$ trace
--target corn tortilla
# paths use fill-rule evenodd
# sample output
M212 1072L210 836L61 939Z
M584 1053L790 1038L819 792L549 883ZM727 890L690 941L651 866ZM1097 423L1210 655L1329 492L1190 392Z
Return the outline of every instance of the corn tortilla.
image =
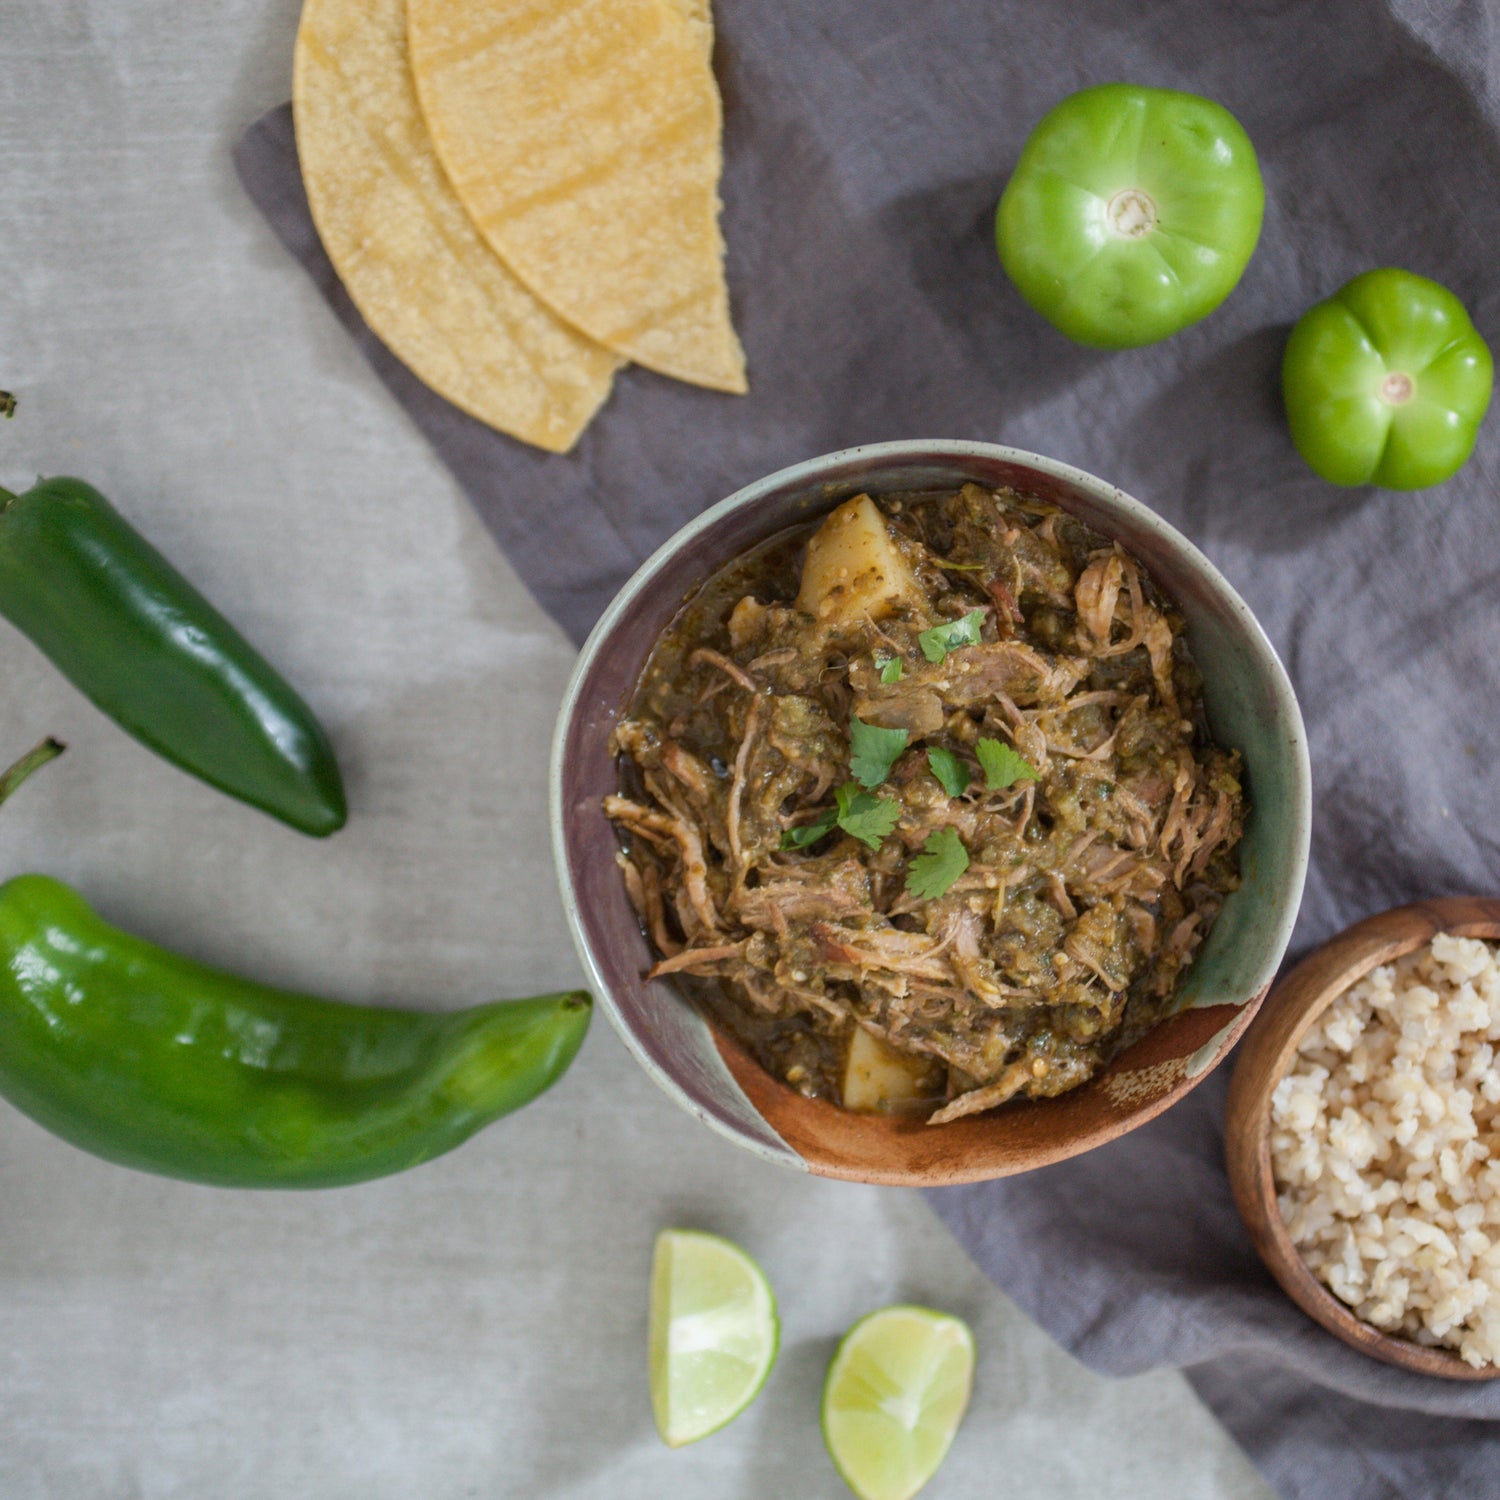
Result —
M533 292L586 334L630 360L679 379L735 393L746 389L743 355L731 324L718 218L723 114L711 67L707 11L693 0L409 0L409 42L420 102L439 157L459 197L491 246Z
M517 438L554 452L567 452L607 396L620 359L559 318L521 284L478 234L443 174L420 112L407 56L405 0L306 0L298 33L294 69L294 113L299 156L312 215L329 258L361 315L384 344L426 384L471 415Z
M713 33L710 0L669 0L671 7L683 16L698 43L707 55L712 55Z

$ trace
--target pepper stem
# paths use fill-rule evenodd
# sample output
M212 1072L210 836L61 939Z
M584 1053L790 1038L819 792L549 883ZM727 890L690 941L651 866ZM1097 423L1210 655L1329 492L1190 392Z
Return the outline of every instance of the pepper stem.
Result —
M41 742L8 769L0 774L0 804L4 803L22 784L31 774L62 754L66 748L64 744L54 738L49 737Z
M0 390L0 417L8 419L14 416L17 404L16 398L9 392ZM11 492L0 486L0 512L4 511L17 497Z

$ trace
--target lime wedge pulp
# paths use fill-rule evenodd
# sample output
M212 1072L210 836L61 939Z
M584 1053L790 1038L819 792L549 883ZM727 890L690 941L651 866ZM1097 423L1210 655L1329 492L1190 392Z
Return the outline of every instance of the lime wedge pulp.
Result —
M897 1305L868 1314L845 1335L830 1364L821 1401L824 1441L838 1471L860 1500L910 1500L936 1472L947 1453L969 1403L975 1362L972 1332L960 1319L917 1306Z
M669 1447L680 1447L717 1431L741 1413L761 1390L775 1361L779 1343L779 1326L774 1295L762 1271L741 1248L717 1236L695 1231L668 1228L657 1236L652 1271L649 1334L650 1393L658 1430Z

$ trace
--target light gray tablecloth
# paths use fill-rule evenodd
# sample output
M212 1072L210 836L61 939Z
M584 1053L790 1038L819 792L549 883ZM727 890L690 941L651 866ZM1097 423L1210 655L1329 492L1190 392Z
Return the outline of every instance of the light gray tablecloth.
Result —
M1295 944L1304 947L1366 913L1409 898L1500 887L1494 770L1500 532L1496 527L1494 423L1461 478L1417 496L1332 491L1307 472L1288 440L1277 397L1277 366L1289 322L1360 269L1397 263L1451 285L1489 336L1500 330L1499 62L1493 13L1479 4L1316 0L1237 4L956 0L935 8L888 0L753 5L721 0L716 62L726 103L725 217L733 307L750 358L751 396L726 399L631 370L572 457L543 457L490 433L426 392L363 331L323 261L300 198L288 114L270 115L247 136L237 158L246 184L459 480L539 601L578 637L631 569L686 518L748 480L795 459L862 441L915 436L988 437L1063 458L1119 482L1194 537L1249 600L1291 669L1309 723L1317 799L1313 865ZM1151 1128L1082 1160L1021 1180L935 1194L934 1205L982 1266L1068 1348L1102 1371L1181 1366L1283 1494L1301 1500L1358 1500L1500 1492L1500 1425L1500 1388L1428 1381L1364 1361L1312 1326L1269 1283L1232 1211L1220 1159L1221 1078ZM989 235L995 196L1032 122L1069 89L1118 77L1191 89L1227 103L1257 143L1269 193L1263 241L1239 289L1216 316L1161 346L1114 355L1071 347L1029 312L999 273Z
M15 1500L832 1500L848 1494L823 1452L815 1415L823 1369L842 1329L883 1301L914 1299L946 1306L974 1323L979 1354L975 1403L927 1500L986 1494L998 1484L1054 1500L1263 1500L1269 1489L1175 1371L1105 1381L1065 1354L979 1272L918 1196L777 1172L705 1131L653 1088L606 1025L596 1023L573 1070L553 1092L438 1163L333 1194L229 1194L123 1171L76 1152L0 1104L0 1498ZM247 125L287 97L299 0L2 0L0 21L0 385L21 394L20 415L0 427L0 484L20 489L40 473L81 473L110 495L294 681L332 731L350 788L351 824L326 844L304 839L173 771L96 714L18 634L0 625L0 754L57 731L71 749L0 813L0 876L37 868L72 882L114 920L210 962L342 998L443 1007L581 982L546 859L545 751L573 653L237 183L229 151ZM758 1255L781 1297L784 1348L766 1391L744 1418L698 1446L669 1452L653 1431L644 1374L645 1286L653 1234L677 1221L732 1235Z

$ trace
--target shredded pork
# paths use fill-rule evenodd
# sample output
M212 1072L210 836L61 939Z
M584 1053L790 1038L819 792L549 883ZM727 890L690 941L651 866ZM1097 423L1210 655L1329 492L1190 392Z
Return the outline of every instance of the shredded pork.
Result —
M922 590L923 604L833 621L797 610L797 555L786 550L711 582L659 645L615 738L625 778L604 809L623 834L626 887L660 958L653 975L697 976L706 997L772 1070L806 1092L840 1099L842 1057L857 1026L923 1073L933 1123L1077 1087L1169 1008L1172 994L1237 877L1236 850L1245 817L1237 755L1212 745L1179 618L1130 556L1059 510L1024 496L970 485L955 493L882 501L888 532ZM886 781L868 791L898 807L893 829L873 847L839 828L798 847L786 835L829 818L836 788L850 784L850 719L907 734ZM914 860L941 830L956 833L969 863L939 896L916 896L907 888ZM981 639L930 662L918 636L979 610ZM992 789L977 757L980 740L998 741L1024 758L1033 775ZM952 752L971 778L959 795L949 795L926 758L932 747Z

